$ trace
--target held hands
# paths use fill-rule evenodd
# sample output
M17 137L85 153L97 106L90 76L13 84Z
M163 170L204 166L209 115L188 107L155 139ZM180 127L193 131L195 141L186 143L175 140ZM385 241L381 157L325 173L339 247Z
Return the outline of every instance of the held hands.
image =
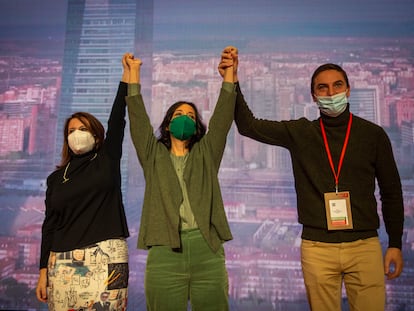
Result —
M124 72L122 81L128 83L140 83L140 67L142 63L141 59L133 57L135 56L131 53L125 53L123 56L122 61Z
M124 56L127 64L130 69L130 70L135 69L139 69L142 63L141 59L137 58L134 58L134 55L130 53L126 53Z
M227 46L223 51L221 55L221 60L219 65L218 68L220 74L226 82L237 82L238 80L237 76L238 58L238 49L235 47L231 46Z

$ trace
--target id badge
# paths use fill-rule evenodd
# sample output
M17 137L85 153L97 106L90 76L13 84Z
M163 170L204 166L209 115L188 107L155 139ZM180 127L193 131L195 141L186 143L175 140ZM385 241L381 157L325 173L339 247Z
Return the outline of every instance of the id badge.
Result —
M334 230L353 229L351 209L350 200L350 194L348 190L344 192L332 192L324 194L327 222L328 226L328 230Z

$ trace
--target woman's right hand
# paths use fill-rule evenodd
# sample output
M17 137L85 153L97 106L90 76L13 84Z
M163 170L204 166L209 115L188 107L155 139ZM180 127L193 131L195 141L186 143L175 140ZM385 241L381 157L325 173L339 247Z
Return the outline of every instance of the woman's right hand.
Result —
M47 302L47 268L42 268L41 270L40 268L38 282L36 289L36 296L39 301L43 302Z

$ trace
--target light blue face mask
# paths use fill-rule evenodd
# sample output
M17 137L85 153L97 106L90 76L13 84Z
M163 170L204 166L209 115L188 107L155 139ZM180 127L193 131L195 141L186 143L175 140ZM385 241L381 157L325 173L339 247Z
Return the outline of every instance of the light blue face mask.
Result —
M347 90L343 92L336 94L332 96L316 96L317 102L317 104L319 108L322 113L331 117L335 117L339 115L346 110L347 105L348 103Z

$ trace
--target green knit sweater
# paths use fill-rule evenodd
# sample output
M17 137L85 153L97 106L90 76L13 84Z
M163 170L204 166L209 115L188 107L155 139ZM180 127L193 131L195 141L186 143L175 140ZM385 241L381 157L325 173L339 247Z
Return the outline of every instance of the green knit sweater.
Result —
M138 248L145 249L155 245L165 245L175 249L180 247L179 222L179 208L183 198L181 187L170 157L170 151L161 143L156 138L145 108L141 94L126 97L130 122L131 137L137 153L138 159L143 169L146 185L138 241ZM209 123L209 128L205 136L193 146L189 154L185 168L184 177L187 187L189 199L194 216L200 230L207 243L214 252L218 250L222 242L231 240L232 236L225 213L218 178L218 173L226 142L227 135L232 123L233 118L236 94L232 83L223 83L217 104Z

